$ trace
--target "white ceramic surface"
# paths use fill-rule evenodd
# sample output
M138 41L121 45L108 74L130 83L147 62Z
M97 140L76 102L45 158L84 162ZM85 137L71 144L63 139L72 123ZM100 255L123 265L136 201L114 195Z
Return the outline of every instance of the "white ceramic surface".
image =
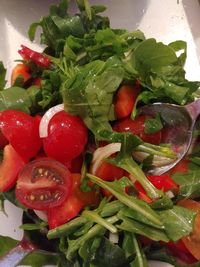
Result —
M105 13L110 17L112 27L126 28L130 30L140 29L145 33L146 37L154 37L158 40L167 43L180 39L188 42L188 59L185 67L188 79L195 80L200 80L200 5L198 0L125 0L90 0L91 4L95 4L100 3L105 4L108 8ZM42 50L38 42L32 43L27 39L27 30L29 25L34 21L38 20L41 15L48 14L48 8L50 3L58 3L60 0L27 0L0 0L0 58L8 69L7 77L9 82L10 72L15 60L20 58L17 52L22 43L34 49ZM0 212L0 235L9 235L17 239L22 238L22 233L18 228L21 223L21 211L10 204L6 202L6 210L8 217ZM161 264L151 263L150 267L156 267L161 266ZM163 267L169 267L166 263ZM71 8L73 10L73 1Z

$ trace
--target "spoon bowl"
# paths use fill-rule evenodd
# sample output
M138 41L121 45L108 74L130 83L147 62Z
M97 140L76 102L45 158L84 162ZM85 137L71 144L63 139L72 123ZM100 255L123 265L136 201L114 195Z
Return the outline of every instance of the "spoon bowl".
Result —
M167 161L166 159L166 164L156 164L147 172L153 175L160 175L168 171L172 168L185 156L189 149L193 138L193 134L195 123L200 113L200 99L199 99L189 104L184 106L172 104L164 103L156 103L142 107L139 114L144 114L149 115L155 117L158 113L163 123L163 128L164 128L162 136L162 144L169 144L174 152L175 152L177 156L175 160Z

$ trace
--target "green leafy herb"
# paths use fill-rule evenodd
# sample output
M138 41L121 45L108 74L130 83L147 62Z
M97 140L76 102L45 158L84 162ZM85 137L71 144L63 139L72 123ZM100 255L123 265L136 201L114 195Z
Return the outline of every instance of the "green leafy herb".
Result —
M2 62L0 60L0 90L3 90L6 84L5 75L6 77L6 70Z
M155 133L159 131L163 128L163 123L162 125L161 119L158 113L155 118L149 118L145 120L145 128L144 130L146 134L151 134Z

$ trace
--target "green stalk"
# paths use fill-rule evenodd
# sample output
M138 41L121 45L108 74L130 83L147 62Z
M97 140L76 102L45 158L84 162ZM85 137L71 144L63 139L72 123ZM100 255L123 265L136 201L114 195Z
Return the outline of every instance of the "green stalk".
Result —
M107 219L104 219L98 215L98 213L94 211L85 210L82 212L82 216L92 221L93 221L98 224L101 225L107 229L111 232L113 233L117 233L117 231L118 231L116 227L110 223L105 220Z
M87 174L87 177L91 179L93 182L97 184L101 187L108 190L111 193L119 200L124 204L140 213L150 220L152 222L157 225L161 227L164 227L159 217L149 206L146 206L142 203L141 205L140 201L122 192L115 189L110 185L109 186L109 182L106 182L93 175L89 174Z
M73 245L69 246L69 247L66 254L67 259L72 260L75 255L76 251L88 240L96 236L103 236L106 231L106 229L102 226L97 224L93 226L86 234L75 240L70 241L73 242ZM118 221L119 220L117 216L113 216L105 220L109 223L112 224Z
M169 147L157 146L152 144L146 143L144 143L136 147L135 151L138 151L147 153L151 155L155 155L172 159L176 159L177 158L177 154L170 148Z
M48 231L47 238L50 239L58 238L62 236L66 236L72 233L77 229L82 226L89 221L86 218L82 217L78 217L56 228L52 229Z
M143 171L142 170L134 160L131 159L133 158L126 157L128 158L121 159L119 166L128 172L133 176L133 178L140 182L140 183L143 187L149 196L150 198L155 199L162 197L163 193L152 185L152 184L146 177Z
M64 224L53 229L49 230L47 235L48 239L50 239L59 238L63 236L67 236L72 233L74 232L88 222L88 219L81 216L80 216ZM114 215L117 214L124 205L120 201L116 200L111 202L110 202L105 205L100 213L101 217L109 217ZM97 210L93 211L91 212L97 212L95 211Z

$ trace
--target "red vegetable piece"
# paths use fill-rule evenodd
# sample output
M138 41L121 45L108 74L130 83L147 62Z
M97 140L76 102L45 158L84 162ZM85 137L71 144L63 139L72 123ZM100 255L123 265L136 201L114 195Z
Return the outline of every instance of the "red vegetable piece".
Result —
M147 117L148 116L143 115L139 115L138 117L133 120L129 118L126 118L118 121L114 124L113 129L118 132L130 132L138 136L145 142L155 144L160 144L161 140L161 131L151 134L146 134L145 131L145 121Z
M50 208L56 207L63 203L69 196L71 192L72 188L72 183L71 174L65 166L59 162L48 158L44 158L39 160L35 160L27 164L20 173L18 177L16 189L16 198L24 205L28 208L39 210L47 210Z
M80 174L77 173L75 174L76 173L72 174L72 178L73 182L72 189L70 196L59 206L55 209L53 208L48 210L48 221L50 229L54 228L67 222L78 215L78 214L85 206L90 205L94 205L96 206L99 202L99 198L98 193L94 191L88 192L82 192L80 189Z
M32 61L37 65L42 67L47 68L50 66L51 62L49 58L45 55L39 52L32 50L29 48L23 45L21 45L21 49L18 51L20 55L21 55L24 60L28 60Z
M54 115L54 116L50 121L48 127L48 136L43 139L43 144L44 150L47 156L51 157L65 164L79 156L83 151L87 142L88 134L87 128L82 121L78 116L73 116L69 114L64 111L61 111Z
M39 136L39 123L40 119L38 117L35 118L23 112L15 110L5 110L0 113L0 128L3 134L9 142L24 160L28 160L37 155L38 151L41 149L42 142Z
M6 145L3 152L3 160L1 164L0 165L0 192L3 192L8 190L12 188L14 185L17 179L18 174L25 165L25 163L21 157L19 155L14 149L11 145Z
M136 99L140 91L140 85L138 81L137 81L135 85L125 85L121 86L117 92L116 99L114 107L117 118L121 119L130 115L132 111L136 101Z

